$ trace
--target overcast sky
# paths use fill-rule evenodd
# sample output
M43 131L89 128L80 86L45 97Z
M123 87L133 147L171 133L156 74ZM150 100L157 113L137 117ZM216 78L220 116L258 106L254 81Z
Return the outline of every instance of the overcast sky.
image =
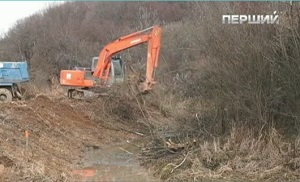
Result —
M21 19L31 15L45 8L50 4L56 3L58 2L50 1L0 1L0 35L7 32L16 22L19 19Z

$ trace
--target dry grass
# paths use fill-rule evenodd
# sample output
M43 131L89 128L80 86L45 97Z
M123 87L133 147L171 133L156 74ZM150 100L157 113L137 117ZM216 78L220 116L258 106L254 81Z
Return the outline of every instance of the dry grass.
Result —
M141 155L142 164L148 167L155 166L153 169L156 171L156 175L165 180L185 181L190 180L199 181L205 179L247 179L264 181L265 180L275 181L278 180L291 181L299 179L300 163L300 155L297 151L300 149L299 138L292 142L286 142L278 132L274 129L267 135L262 135L254 136L254 133L244 128L238 128L234 127L231 132L231 136L219 138L213 138L210 140L204 140L198 138L192 142L191 139L182 139L181 143L185 144L184 150L171 151L166 147L165 143L158 139L144 150Z

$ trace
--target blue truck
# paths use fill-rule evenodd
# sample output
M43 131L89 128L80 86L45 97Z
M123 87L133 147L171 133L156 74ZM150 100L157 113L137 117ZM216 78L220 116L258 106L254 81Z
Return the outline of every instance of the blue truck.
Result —
M30 78L29 79L28 65L26 61L21 61L23 62L0 62L0 101L1 103L8 102L12 101L12 99L17 98L22 99L21 83L26 82L28 82Z

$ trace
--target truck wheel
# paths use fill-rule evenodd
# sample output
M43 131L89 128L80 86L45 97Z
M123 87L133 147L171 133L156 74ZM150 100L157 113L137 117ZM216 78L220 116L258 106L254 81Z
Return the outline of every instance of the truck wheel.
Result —
M0 88L0 102L4 103L11 102L12 100L12 92L11 94L10 90L4 88Z

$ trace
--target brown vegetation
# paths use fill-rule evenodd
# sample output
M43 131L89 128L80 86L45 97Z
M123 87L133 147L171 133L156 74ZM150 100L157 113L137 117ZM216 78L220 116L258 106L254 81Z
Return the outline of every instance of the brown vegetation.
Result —
M127 123L139 122L141 128L147 128L154 141L143 149L141 157L142 164L155 170L157 175L164 179L200 180L204 178L238 178L282 180L299 180L299 101L300 80L299 59L300 34L299 15L299 3L292 4L282 2L270 3L245 2L225 3L186 2L182 3L142 2L69 2L57 7L50 7L43 12L32 16L17 23L0 42L0 49L3 53L0 60L14 60L25 59L29 61L32 78L31 84L36 87L37 92L50 90L53 81L58 79L59 71L74 66L90 66L91 57L96 56L104 45L122 35L157 24L163 27L163 43L159 66L156 77L159 82L154 93L147 96L136 97L124 90L116 96L105 98L100 107L98 102L93 102L94 109L89 110L90 118L108 127L130 128ZM279 12L280 23L272 25L224 25L221 20L222 14L271 14L275 11ZM122 53L124 59L135 68L144 68L145 60L145 47L142 46ZM107 117L113 122L106 122Z

